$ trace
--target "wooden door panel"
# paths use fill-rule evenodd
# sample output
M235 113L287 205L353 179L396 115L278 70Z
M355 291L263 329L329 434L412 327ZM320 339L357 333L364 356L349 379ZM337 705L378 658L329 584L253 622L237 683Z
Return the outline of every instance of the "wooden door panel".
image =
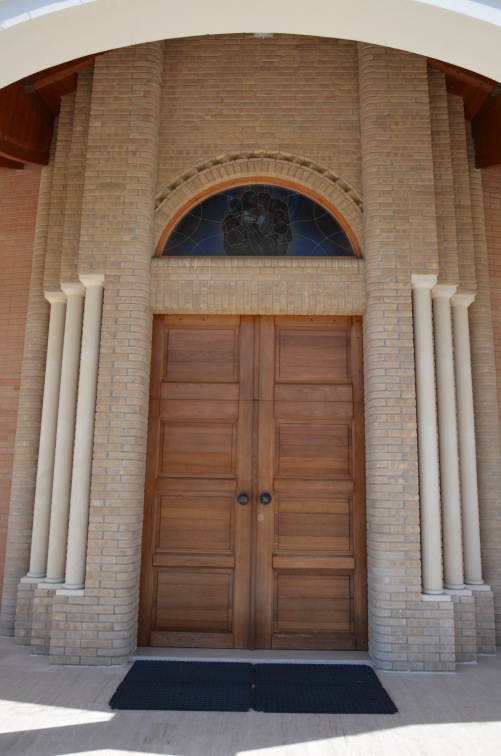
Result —
M345 499L326 497L307 497L309 498L276 495L275 553L287 552L319 554L325 552L338 552L343 554L352 553L351 517L352 509L352 503L350 499Z
M233 518L234 494L230 493L224 495L218 494L201 496L199 492L159 495L157 503L159 514L159 527L156 548L161 551L174 551L178 552L191 551L199 552L204 551L231 552L233 548Z
M276 445L275 468L277 476L283 476L299 478L351 477L351 427L345 423L309 422L295 423L278 420L276 424Z
M324 633L335 631L346 633L353 631L351 604L351 583L349 575L326 575L304 574L300 576L294 573L277 574L276 584L277 605L276 618L276 632L287 632L307 634L318 632Z
M230 329L219 328L210 330L206 328L173 328L169 330L164 373L166 381L197 381L203 378L203 382L224 381L229 382L238 380L238 325Z
M158 625L168 630L183 632L198 632L202 631L217 632L231 632L232 572L192 570L157 572L157 583L156 621Z
M356 648L356 640L354 634L354 620L352 593L352 580L350 575L308 573L300 576L294 573L278 573L276 577L276 602L273 647L278 649L305 648L320 650L341 648L348 650Z
M236 459L236 424L232 422L213 422L209 421L201 422L191 422L186 419L180 422L170 421L163 421L161 431L161 453L159 474L173 476L201 476L214 477L235 475Z
M342 330L321 327L314 331L314 327L297 329L285 326L277 328L276 353L276 382L288 381L309 383L316 382L336 382L348 380L349 358L348 338L346 332Z

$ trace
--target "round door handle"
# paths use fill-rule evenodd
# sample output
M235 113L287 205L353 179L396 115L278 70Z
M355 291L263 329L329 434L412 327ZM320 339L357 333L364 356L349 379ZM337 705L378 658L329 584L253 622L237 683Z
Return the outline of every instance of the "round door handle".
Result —
M271 494L267 492L263 492L262 494L261 492L259 499L261 503L261 504L266 505L270 504L272 500L272 498Z
M237 500L240 505L247 505L250 501L250 496L246 492L242 492L237 496Z

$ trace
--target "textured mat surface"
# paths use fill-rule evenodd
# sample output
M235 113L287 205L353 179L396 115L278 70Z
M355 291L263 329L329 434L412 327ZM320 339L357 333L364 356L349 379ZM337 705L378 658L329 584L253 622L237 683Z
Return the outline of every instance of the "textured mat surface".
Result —
M217 711L247 711L252 708L257 711L280 713L352 713L393 714L397 709L372 669L364 665L259 664L222 662L136 661L110 700L110 707L116 709Z
M252 708L257 711L281 713L328 713L389 714L395 713L397 709L378 679L372 668L363 665L260 664L254 667L254 691Z
M204 711L248 711L252 705L252 665L221 662L192 662L136 661L110 700L110 707L117 709Z

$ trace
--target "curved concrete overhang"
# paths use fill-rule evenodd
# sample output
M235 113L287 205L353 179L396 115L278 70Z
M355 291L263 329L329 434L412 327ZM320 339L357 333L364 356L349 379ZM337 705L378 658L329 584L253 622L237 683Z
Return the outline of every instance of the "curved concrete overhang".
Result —
M501 0L310 0L306 3L277 0L254 0L252 7L230 3L226 0L185 0L183 4L176 0L41 0L0 0L0 87L47 68L90 54L160 39L218 34L263 32L297 34L358 40L410 51L478 72L501 82Z

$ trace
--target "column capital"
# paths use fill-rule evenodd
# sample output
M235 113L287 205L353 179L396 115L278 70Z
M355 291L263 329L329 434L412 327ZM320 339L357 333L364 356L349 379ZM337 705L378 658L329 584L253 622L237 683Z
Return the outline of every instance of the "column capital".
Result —
M475 296L472 294L460 293L456 293L452 298L451 302L452 306L459 306L468 307L474 302Z
M61 303L65 304L67 298L65 292L59 290L55 291L44 291L44 297L50 304Z
M105 278L105 274L80 274L79 278L84 287L87 288L91 286L99 286L104 288Z
M85 287L80 283L62 283L61 286L62 291L68 296L73 295L84 295L85 291Z
M457 290L457 285L441 284L436 284L433 288L431 293L432 299L439 298L444 298L451 299L455 294Z
M426 289L431 290L436 285L437 281L437 275L431 275L411 274L411 285L412 289Z

